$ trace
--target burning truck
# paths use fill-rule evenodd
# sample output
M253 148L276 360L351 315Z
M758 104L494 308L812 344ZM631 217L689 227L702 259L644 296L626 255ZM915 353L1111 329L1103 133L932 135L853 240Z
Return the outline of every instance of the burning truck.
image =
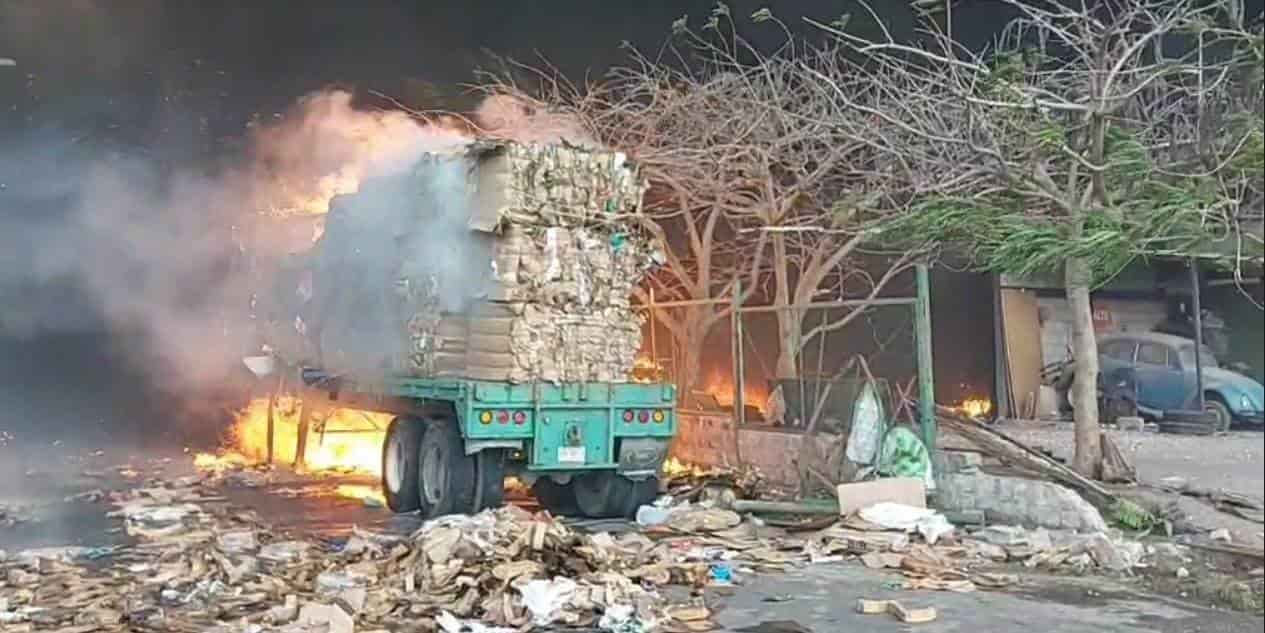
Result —
M419 510L428 517L500 506L507 475L532 484L541 503L555 510L573 507L592 517L628 516L657 493L657 476L677 425L673 385L632 381L643 325L630 300L635 287L660 259L650 240L636 226L645 184L623 155L560 144L535 145L470 140L364 179L355 191L332 197L327 215L309 222L277 222L311 244L255 261L260 288L252 303L263 354L245 359L255 373L275 376L303 397L303 418L296 433L301 461L309 419L324 410L352 408L389 418L381 444L380 480L387 505L398 513Z

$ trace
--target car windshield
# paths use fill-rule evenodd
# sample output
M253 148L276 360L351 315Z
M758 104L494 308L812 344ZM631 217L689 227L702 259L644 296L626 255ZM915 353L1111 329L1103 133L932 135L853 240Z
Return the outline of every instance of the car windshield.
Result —
M1201 348L1200 359L1203 367L1208 368L1215 368L1219 366L1218 362L1215 356L1209 348L1205 346ZM1195 365L1195 358L1194 353L1195 347L1194 345L1183 346L1180 352L1183 366L1193 369Z

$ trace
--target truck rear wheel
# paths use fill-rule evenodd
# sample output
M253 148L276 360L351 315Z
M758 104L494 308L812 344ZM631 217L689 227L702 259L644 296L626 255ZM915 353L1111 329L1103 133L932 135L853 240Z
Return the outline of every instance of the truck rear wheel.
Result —
M455 419L433 419L428 422L420 443L417 485L420 495L420 504L423 516L428 519L470 510L475 502L475 461L473 457L465 454L464 443Z
M505 479L505 451L498 449L485 449L474 456L476 484L472 512L477 513L483 510L498 508L504 505Z
M390 423L383 445L381 485L388 508L395 512L400 513L416 511L420 506L418 467L419 450L423 429L421 421L404 417L396 417Z
M641 481L633 481L613 471L602 471L586 473L576 478L572 484L577 504L581 513L590 518L632 518L640 506L652 502L658 493L658 480L652 477Z
M578 511L576 504L576 497L573 489L574 481L565 485L557 483L547 476L541 476L532 486L533 494L541 507L556 516L562 516L574 514Z

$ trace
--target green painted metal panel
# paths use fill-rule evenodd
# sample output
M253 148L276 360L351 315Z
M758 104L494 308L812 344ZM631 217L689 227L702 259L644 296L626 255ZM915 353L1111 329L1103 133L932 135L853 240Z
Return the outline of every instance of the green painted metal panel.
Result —
M616 445L620 438L671 438L677 431L676 388L669 384L609 383L514 384L500 382L389 378L371 383L340 380L339 391L452 403L466 438L482 440L522 440L531 442L530 469L558 471L616 467Z

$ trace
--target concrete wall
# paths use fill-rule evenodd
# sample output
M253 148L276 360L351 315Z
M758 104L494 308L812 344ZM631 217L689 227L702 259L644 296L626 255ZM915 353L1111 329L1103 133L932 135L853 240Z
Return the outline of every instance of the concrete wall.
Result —
M1163 300L1110 298L1094 297L1093 302L1094 309L1111 318L1099 331L1103 333L1132 332L1149 332L1166 317L1166 308ZM1065 296L1042 296L1037 300L1042 320L1042 351L1045 364L1067 359L1070 343L1070 331L1071 315Z

